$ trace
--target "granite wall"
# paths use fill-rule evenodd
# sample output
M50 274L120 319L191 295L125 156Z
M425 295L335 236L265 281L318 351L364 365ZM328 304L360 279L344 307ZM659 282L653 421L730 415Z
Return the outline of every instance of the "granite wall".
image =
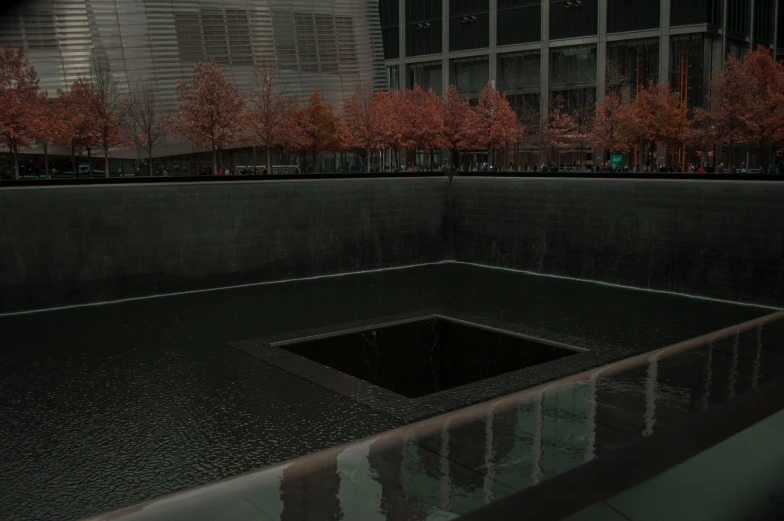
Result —
M784 183L743 181L493 178L414 178L195 183L12 188L0 190L0 312L63 305L175 291L454 260L784 307Z
M450 200L455 260L733 300L784 306L784 183L767 182L673 180L454 178Z
M419 178L122 185L16 188L0 190L0 311L20 310L248 282L267 281L441 261L447 256L445 224L448 178Z

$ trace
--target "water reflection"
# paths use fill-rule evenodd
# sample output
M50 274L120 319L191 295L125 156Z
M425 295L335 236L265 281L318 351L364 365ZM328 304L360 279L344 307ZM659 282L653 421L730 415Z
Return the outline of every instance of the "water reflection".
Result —
M366 440L300 458L284 466L226 482L220 492L213 486L204 487L192 503L180 503L177 517L169 514L164 519L212 519L215 512L225 512L228 504L250 504L261 514L246 519L315 520L407 520L418 521L450 519L521 490L646 437L769 380L784 374L783 313L733 330L682 344L428 420ZM161 500L114 519L135 520L161 519ZM767 325L763 336L763 325L773 320L777 329ZM278 499L270 491L278 489Z

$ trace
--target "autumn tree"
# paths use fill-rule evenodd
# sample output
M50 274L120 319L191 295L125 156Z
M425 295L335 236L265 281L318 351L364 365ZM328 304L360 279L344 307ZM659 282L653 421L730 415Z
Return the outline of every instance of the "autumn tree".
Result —
M686 106L680 99L680 95L676 92L672 92L668 85L651 83L645 88L640 90L635 101L638 107L636 116L641 120L642 125L648 129L646 138L648 142L656 142L671 147L680 146L691 139L691 121L688 116Z
M284 93L280 82L279 71L273 62L265 59L254 67L251 86L246 95L246 100L250 118L253 144L264 151L266 156L265 163L267 173L272 172L272 149L286 149L297 144L297 104L295 98Z
M132 89L127 104L127 117L128 133L135 146L146 152L151 176L152 174L152 157L154 148L162 144L166 138L166 129L164 125L160 103L156 90L150 83L145 82Z
M475 119L476 132L474 141L478 146L489 149L494 156L494 149L499 148L505 149L517 143L518 121L515 112L511 109L505 94L501 94L489 81L481 92L475 110L476 114Z
M457 165L459 150L471 147L472 134L476 126L475 117L476 113L471 107L468 98L462 98L454 85L450 85L441 104L441 113L443 121L443 144L450 150L453 165Z
M404 94L399 90L393 89L389 91L388 102L383 102L382 111L384 124L382 132L382 141L395 153L396 163L399 170L400 167L400 151L406 148L406 130L408 126L406 119L406 100Z
M725 68L717 74L716 79L710 82L710 92L707 97L711 105L711 110L705 110L697 107L694 112L696 121L700 124L705 141L728 143L730 159L732 162L732 153L734 145L745 140L749 134L750 119L754 116L747 111L755 104L751 98L755 94L754 79L746 73L740 60L729 55L725 63Z
M575 119L569 111L563 99L557 96L553 101L548 115L548 119L544 136L546 146L556 150L556 152L562 149L570 147L574 143L578 125Z
M439 97L430 89L426 92L415 84L413 88L405 92L405 100L403 104L402 117L403 135L406 148L411 149L415 154L419 150L430 152L431 164L433 151L441 147L443 140L443 133L444 123L441 112L441 105Z
M634 143L629 136L626 125L628 115L629 105L619 96L613 93L606 93L603 103L597 103L597 109L593 127L590 138L591 144L596 148L605 148L611 153L628 151Z
M109 177L109 149L129 142L124 131L124 121L127 109L127 98L120 93L118 84L107 62L97 58L92 59L89 78L81 78L77 80L85 91L89 108L92 112L98 135L98 145L104 152L104 176ZM92 176L92 164L90 164L90 173Z
M47 100L46 104L42 104L41 123L33 134L33 139L38 145L42 147L44 155L44 171L47 176L50 176L49 165L49 146L54 144L60 130L60 126L62 123L57 116L55 108L55 100Z
M19 179L19 165L18 154L20 149L29 146L45 123L46 94L40 91L38 74L29 60L23 47L16 49L7 44L0 55L0 139L5 147L9 149L13 157L14 173L15 179Z
M218 156L223 149L237 143L241 136L240 130L244 119L244 100L238 89L212 58L208 61L195 64L193 77L187 82L179 81L175 93L175 100L178 106L175 115L165 118L165 125L175 133L184 136L196 148L206 148L212 152L213 164L213 174L218 172Z
M58 89L58 95L53 106L54 117L61 123L55 128L56 132L54 142L71 148L72 164L74 175L78 174L76 159L76 152L84 148L88 154L88 164L91 172L92 150L98 146L100 141L100 122L96 120L95 114L92 108L91 93L83 82L75 81L69 91Z
M301 111L299 116L303 137L304 148L311 151L313 162L314 173L318 173L320 153L325 150L338 150L343 147L344 131L339 117L335 115L333 103L325 101L324 94L320 90L316 90L307 97L307 104Z
M345 102L344 115L345 128L348 136L348 147L365 149L367 160L366 169L370 169L371 150L380 146L383 136L384 115L382 111L384 102L383 98L379 101L370 83L356 85L354 94Z
M756 50L747 54L744 58L742 65L746 74L752 78L753 92L749 97L748 118L746 134L746 142L751 146L760 149L767 143L775 140L776 135L784 124L784 120L775 117L780 111L780 103L775 93L781 90L784 82L784 64L774 62L769 50L760 44Z

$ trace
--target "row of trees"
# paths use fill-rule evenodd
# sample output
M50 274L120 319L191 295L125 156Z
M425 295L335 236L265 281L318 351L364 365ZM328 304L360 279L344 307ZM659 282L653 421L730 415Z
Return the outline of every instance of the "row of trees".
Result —
M673 147L719 143L745 143L755 148L771 142L784 144L784 65L774 63L768 51L761 47L740 60L730 57L710 88L710 111L699 108L690 113L682 96L665 85L651 83L625 95L612 81L601 103L589 100L578 107L570 107L557 96L543 114L538 105L514 112L505 96L488 83L474 104L461 96L453 85L442 98L417 86L406 91L374 92L370 85L358 85L339 115L318 89L308 97L304 106L282 89L275 66L265 61L255 67L251 87L242 91L213 60L195 65L192 79L177 83L174 112L164 116L155 91L148 83L124 94L103 62L94 61L89 76L76 80L69 90L58 90L57 97L50 100L40 88L38 78L23 49L5 48L0 56L0 139L12 154L17 177L19 149L36 144L43 147L45 167L48 171L46 151L51 143L71 147L74 171L76 150L102 150L108 176L110 148L134 146L146 151L151 163L153 149L165 142L167 131L185 137L195 148L212 151L213 171L217 171L221 151L231 147L252 146L265 152L268 172L273 151L307 150L317 169L320 151L354 149L365 150L369 165L372 150L391 151L399 164L401 151L423 151L423 157L442 149L451 150L453 165L462 149L508 149L525 145L539 149L542 159L546 150L603 148L612 152L623 152L657 143Z

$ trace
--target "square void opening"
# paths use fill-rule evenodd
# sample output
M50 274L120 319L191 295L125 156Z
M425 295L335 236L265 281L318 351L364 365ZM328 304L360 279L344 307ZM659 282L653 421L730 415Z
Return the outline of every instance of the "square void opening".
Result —
M370 383L410 398L416 398L572 355L578 352L518 335L465 322L437 316L409 322L392 324L275 344L276 346Z

